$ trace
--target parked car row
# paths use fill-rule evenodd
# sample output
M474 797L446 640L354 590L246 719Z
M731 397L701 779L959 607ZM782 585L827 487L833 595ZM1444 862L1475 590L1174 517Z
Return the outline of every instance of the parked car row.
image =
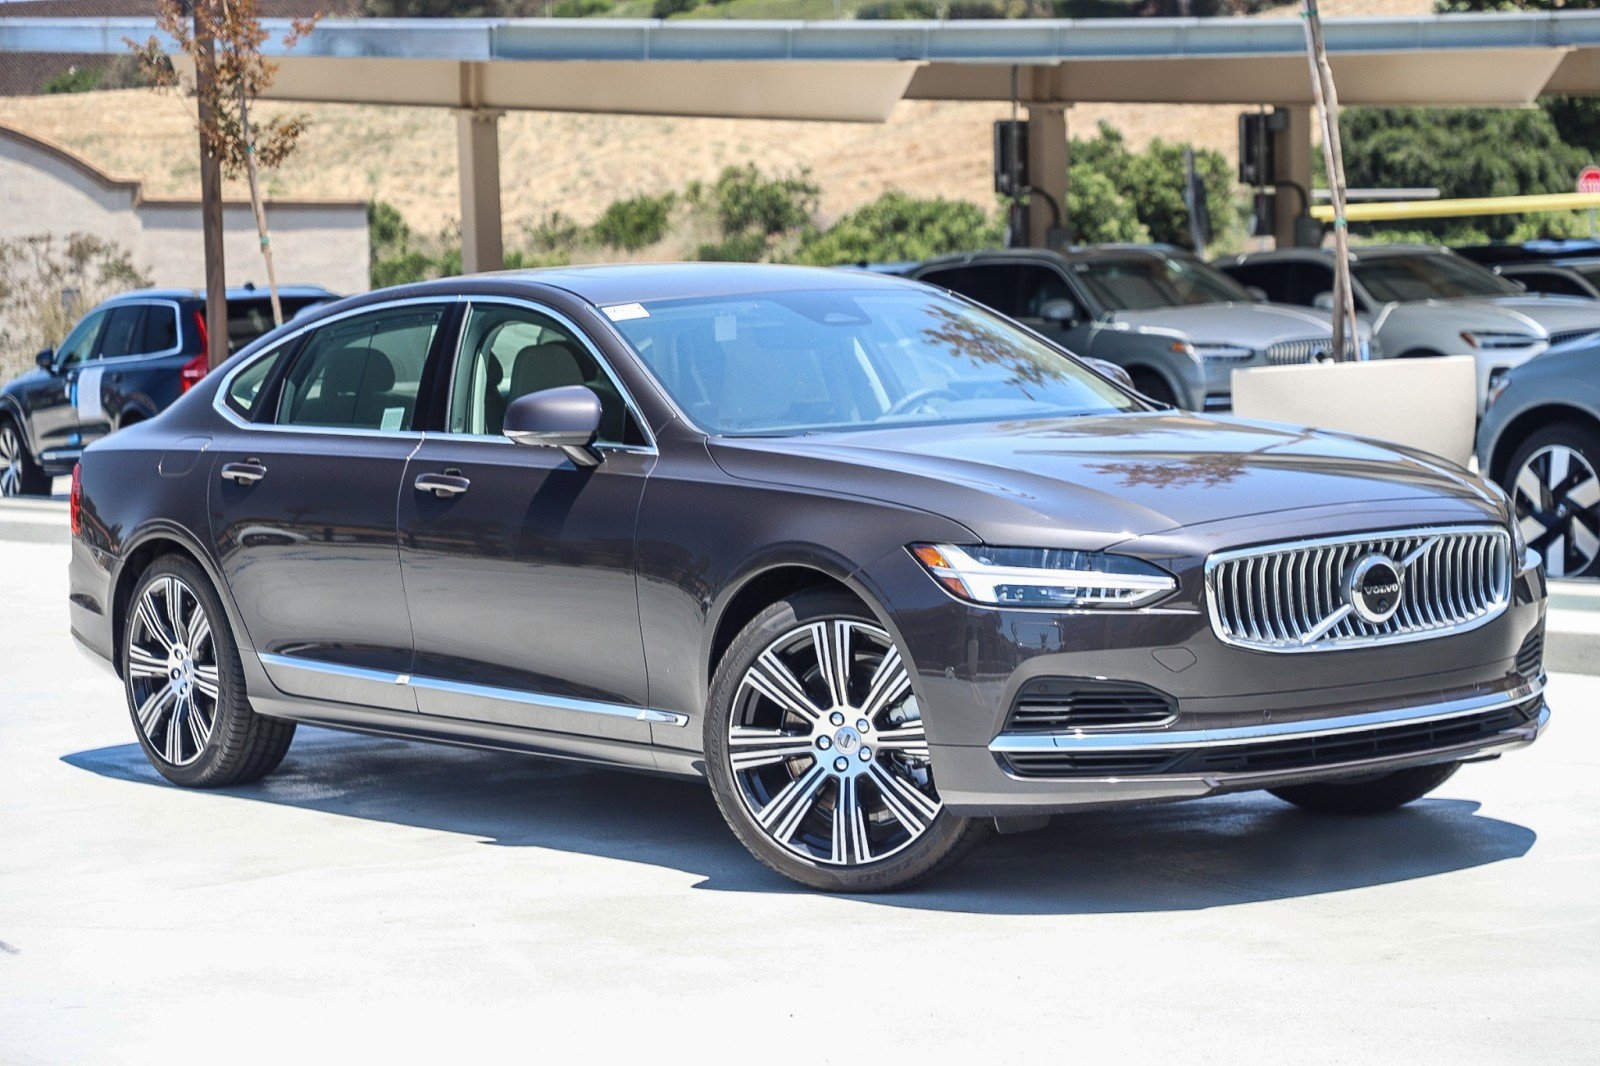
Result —
M36 369L0 386L0 496L49 494L53 477L70 473L86 444L109 433L155 416L204 377L207 371L207 332L204 294L192 290L138 290L114 297L91 310L56 348L38 352ZM228 351L239 350L273 328L269 295L264 290L241 288L227 291ZM338 297L317 286L280 289L281 306L287 319Z

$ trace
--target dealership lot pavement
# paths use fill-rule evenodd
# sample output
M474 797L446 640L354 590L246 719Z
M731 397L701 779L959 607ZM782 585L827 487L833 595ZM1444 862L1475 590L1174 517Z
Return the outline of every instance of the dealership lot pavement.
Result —
M162 784L135 746L117 682L76 653L65 633L64 546L0 541L0 1063L228 1062L595 1057L622 1051L677 1059L1013 1061L1593 1062L1600 1029L1600 677L1553 676L1554 726L1536 747L1460 773L1433 798L1385 818L1349 821L1314 818L1257 795L1057 819L1048 831L995 841L950 875L914 893L837 899L801 893L745 857L700 787L513 757L303 729L281 773L260 785L221 793L186 793Z

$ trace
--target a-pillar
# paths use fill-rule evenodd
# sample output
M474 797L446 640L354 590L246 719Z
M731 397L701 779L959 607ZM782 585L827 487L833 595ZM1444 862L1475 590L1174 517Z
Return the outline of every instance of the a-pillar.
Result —
M1066 105L1059 103L1034 103L1027 106L1028 136L1028 184L1035 193L1029 204L1028 246L1037 248L1064 247L1068 242L1068 221L1066 214L1068 151Z
M1273 232L1277 248L1292 248L1309 239L1316 231L1302 221L1308 212L1312 185L1312 121L1310 108L1303 106L1275 107L1274 114L1282 124L1275 132L1274 172L1276 180Z
M489 110L457 110L458 164L460 195L462 250L462 271L466 273L500 269L504 266L499 166L498 121L504 112Z

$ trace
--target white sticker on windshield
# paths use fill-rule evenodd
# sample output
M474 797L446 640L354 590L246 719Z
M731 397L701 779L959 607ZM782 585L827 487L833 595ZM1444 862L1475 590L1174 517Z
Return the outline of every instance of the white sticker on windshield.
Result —
M715 340L720 343L730 342L736 340L737 334L737 320L733 314L720 314L714 317L714 330Z
M636 302L608 306L601 309L612 322L618 322L649 317L649 312L640 304Z
M382 416L380 428L385 431L400 430L406 409L402 407L385 408Z

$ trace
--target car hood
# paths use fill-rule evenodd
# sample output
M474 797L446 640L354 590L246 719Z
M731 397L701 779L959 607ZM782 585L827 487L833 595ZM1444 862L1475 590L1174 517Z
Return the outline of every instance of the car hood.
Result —
M1580 297L1525 295L1500 297L1492 300L1493 305L1530 318L1550 333L1565 332L1575 329L1600 329L1600 301Z
M1575 330L1600 329L1600 301L1574 297L1522 295L1499 297L1476 297L1408 302L1386 305L1385 313L1410 318L1441 318L1457 329L1513 330L1533 334L1570 332Z
M830 494L870 498L942 515L963 524L987 543L1019 543L1098 550L1129 539L1212 522L1306 508L1344 508L1346 530L1370 529L1371 505L1384 500L1423 505L1463 522L1496 519L1501 509L1476 478L1443 460L1353 437L1269 423L1162 413L1138 413L1097 417L865 431L792 438L714 438L708 443L714 459L730 476Z
M1330 337L1330 316L1291 306L1259 303L1215 303L1156 309L1114 312L1108 318L1114 325L1137 329L1155 327L1182 332L1192 343L1242 345L1258 349L1284 341Z

